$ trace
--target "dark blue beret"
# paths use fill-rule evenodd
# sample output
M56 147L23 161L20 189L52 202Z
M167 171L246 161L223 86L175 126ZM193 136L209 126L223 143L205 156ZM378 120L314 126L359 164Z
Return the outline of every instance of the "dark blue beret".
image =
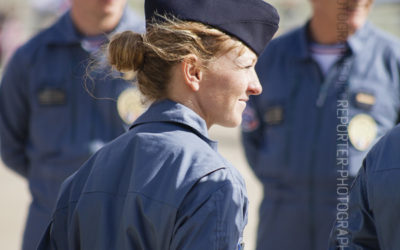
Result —
M172 15L182 20L189 21L197 21L214 27L240 40L250 48L259 56L267 44L272 38L278 28L279 16L275 8L269 4L261 0L145 0L145 6L146 24L152 23L152 20L163 21L156 13L160 15Z

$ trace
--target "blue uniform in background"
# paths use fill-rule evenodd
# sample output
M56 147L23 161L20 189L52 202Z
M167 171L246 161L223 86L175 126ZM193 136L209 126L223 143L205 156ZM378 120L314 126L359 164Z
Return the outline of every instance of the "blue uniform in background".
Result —
M280 37L271 42L259 59L256 69L264 90L262 95L252 97L244 113L242 128L243 144L249 164L264 186L264 197L260 209L257 249L282 250L294 249L301 250L315 250L326 249L330 230L335 219L337 198L337 135L339 100L344 96L348 97L343 107L349 122L349 128L353 124L348 150L349 154L349 170L352 176L356 174L368 149L397 122L400 105L400 42L373 27L370 23L366 24L347 40L347 51L324 76L318 64L311 57L308 46L310 42L306 25ZM364 129L366 124L368 133Z
M137 119L129 131L104 147L86 162L78 172L66 180L62 187L51 223L38 249L105 249L191 249L219 249L240 249L242 233L247 221L247 196L244 182L238 171L217 152L217 143L209 139L205 121L193 111L185 106L168 100L164 100L153 104L142 116Z
M80 35L74 26L68 11L56 23L33 38L16 52L5 71L0 88L0 123L1 157L6 166L28 179L32 198L24 236L23 250L35 248L49 221L61 183L76 170L101 146L126 131L126 126L117 113L116 101L120 93L131 85L129 83L106 75L108 70L104 68L104 73L94 72L91 75L95 81L87 80L89 91L85 90L85 76L88 63L96 58L88 52L94 47L88 39ZM131 30L142 31L145 24L127 9L115 31ZM112 100L96 99L90 96L88 91L98 98L111 98Z
M399 152L400 140L400 126L397 126L379 141L369 152L352 186L349 201L348 219L346 216L347 227L337 224L338 228L333 227L333 233L331 236L331 244L329 249L337 249L336 245L342 245L351 249L367 250L368 249L378 249L383 250L400 249L400 222L399 218L400 202L400 156ZM346 240L350 240L348 244L344 244Z

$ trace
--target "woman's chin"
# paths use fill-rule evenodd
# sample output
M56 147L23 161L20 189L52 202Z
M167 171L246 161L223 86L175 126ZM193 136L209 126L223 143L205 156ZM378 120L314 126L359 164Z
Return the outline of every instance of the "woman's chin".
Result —
M218 123L218 125L225 127L232 128L238 127L241 123L242 119L240 115L239 117L235 117L231 119L223 121L223 122Z

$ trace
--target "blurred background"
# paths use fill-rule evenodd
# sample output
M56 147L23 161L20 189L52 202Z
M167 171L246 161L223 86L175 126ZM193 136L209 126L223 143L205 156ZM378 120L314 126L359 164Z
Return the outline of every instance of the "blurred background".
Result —
M54 20L68 9L69 4L68 0L0 0L0 76L3 69L14 50L32 36L45 27L49 26ZM4 167L0 161L0 249L9 250L16 250L20 248L25 219L30 198L26 182L21 178ZM250 202L249 221L244 237L246 244L246 249L254 250L255 244L258 208L262 195L261 186L247 165L240 142L239 129L229 129L216 126L211 129L210 134L212 138L219 141L219 151L240 170L246 180ZM276 6L281 16L281 23L277 36L301 24L309 17L310 11L309 0L270 0L269 2ZM375 25L400 38L400 0L375 0L375 4L369 18ZM128 0L129 4L143 18L143 0Z

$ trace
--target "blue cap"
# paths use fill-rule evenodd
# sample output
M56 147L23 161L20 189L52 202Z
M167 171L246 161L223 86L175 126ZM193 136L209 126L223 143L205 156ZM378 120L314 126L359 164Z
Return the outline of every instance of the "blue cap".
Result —
M279 20L279 16L275 8L262 0L145 0L145 6L146 24L152 23L153 18L158 21L163 21L156 13L162 15L173 15L181 20L201 22L216 28L240 40L258 55L263 51L267 44L272 38L278 28Z

